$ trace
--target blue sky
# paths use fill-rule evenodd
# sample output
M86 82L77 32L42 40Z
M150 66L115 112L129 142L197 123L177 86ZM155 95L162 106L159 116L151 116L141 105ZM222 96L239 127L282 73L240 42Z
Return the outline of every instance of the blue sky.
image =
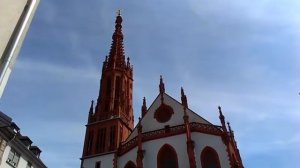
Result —
M126 56L130 56L134 69L134 111L136 118L140 115L140 107L144 95L149 105L158 94L159 75L163 75L167 93L180 101L180 87L184 86L190 108L213 123L219 125L217 106L221 104L225 118L231 122L245 167L250 168L281 168L298 167L300 135L299 127L300 115L300 81L299 77L300 51L300 2L296 0L253 0L249 1L227 0L188 0L184 1L174 0L132 0L128 1L120 0L111 1L99 0L56 0L48 1L41 1L16 63L1 101L0 109L11 117L20 127L22 133L29 136L43 151L41 157L48 167L70 168L79 167L89 106L92 99L97 100L102 62L109 51L114 25L116 9L122 8L124 41Z

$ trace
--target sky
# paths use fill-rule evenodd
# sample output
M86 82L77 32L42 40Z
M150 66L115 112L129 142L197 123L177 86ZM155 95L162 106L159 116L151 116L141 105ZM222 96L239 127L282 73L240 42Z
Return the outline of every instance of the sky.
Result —
M97 99L101 74L102 63L109 52L114 25L116 10L122 9L125 55L130 57L134 68L134 90L133 95L135 121L140 115L140 109L144 95L149 106L159 92L159 76L163 75L166 93L180 101L180 86L184 88L191 109L214 124L220 125L217 106L221 105L226 120L230 121L245 168L282 168L299 167L300 133L299 129L300 111L300 65L300 0L253 0L249 1L225 0L132 0L128 1L120 0L109 1L103 0L53 0L49 1L41 0L0 103L0 110L10 116L21 129L21 133L30 137L34 144L39 146L42 151L41 158L49 168L70 168L79 167L81 157L90 101Z

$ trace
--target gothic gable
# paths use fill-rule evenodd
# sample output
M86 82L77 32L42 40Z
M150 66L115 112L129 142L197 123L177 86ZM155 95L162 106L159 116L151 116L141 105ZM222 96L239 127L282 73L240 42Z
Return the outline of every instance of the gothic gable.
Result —
M180 103L167 94L166 93L162 93L162 95L160 94L149 108L147 112L143 118L142 117L141 123L143 127L143 132L146 132L165 128L165 126L170 126L170 127L184 124L183 115L184 117L184 106ZM207 121L195 113L188 109L187 108L187 113L191 122L195 122L207 124L212 124ZM162 102L162 98L163 96L163 100Z
M179 102L167 94L165 93L160 93L156 98L143 117L140 122L143 128L143 132L148 132L156 130L163 129L167 127L171 127L181 125L185 124L183 118L184 114L184 106ZM186 111L189 117L189 121L192 122L207 124L212 124L191 110L187 108ZM127 141L137 136L137 129L135 128L126 141Z

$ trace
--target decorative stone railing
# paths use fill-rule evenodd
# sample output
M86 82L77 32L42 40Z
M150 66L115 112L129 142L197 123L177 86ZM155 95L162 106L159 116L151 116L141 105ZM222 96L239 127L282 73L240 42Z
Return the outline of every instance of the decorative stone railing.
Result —
M182 134L186 132L185 127L185 125L177 125L179 126L175 126L171 127L167 126L165 128L153 131L146 132L142 133L142 142L148 141L160 138L176 135ZM197 123L194 122L189 124L191 132L197 132L204 133L221 136L223 134L222 127L220 126L213 125L209 124ZM118 154L121 155L127 152L137 146L137 137L134 137L134 138L126 142L121 143L118 150Z

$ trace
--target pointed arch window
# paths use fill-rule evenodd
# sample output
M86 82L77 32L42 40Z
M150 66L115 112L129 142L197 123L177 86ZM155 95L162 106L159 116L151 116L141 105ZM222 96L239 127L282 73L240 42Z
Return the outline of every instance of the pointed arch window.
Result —
M157 158L157 168L178 168L178 159L177 154L175 150L171 145L165 144L166 145L162 146L158 153Z
M125 166L124 168L136 168L135 164L131 161L128 161Z
M91 154L92 150L93 140L93 131L90 131L88 136L87 149L87 154Z
M109 77L107 77L106 84L106 96L109 96L111 91L111 78Z
M201 154L201 162L202 168L221 168L218 154L217 153L213 148L207 146L207 147L204 148Z

